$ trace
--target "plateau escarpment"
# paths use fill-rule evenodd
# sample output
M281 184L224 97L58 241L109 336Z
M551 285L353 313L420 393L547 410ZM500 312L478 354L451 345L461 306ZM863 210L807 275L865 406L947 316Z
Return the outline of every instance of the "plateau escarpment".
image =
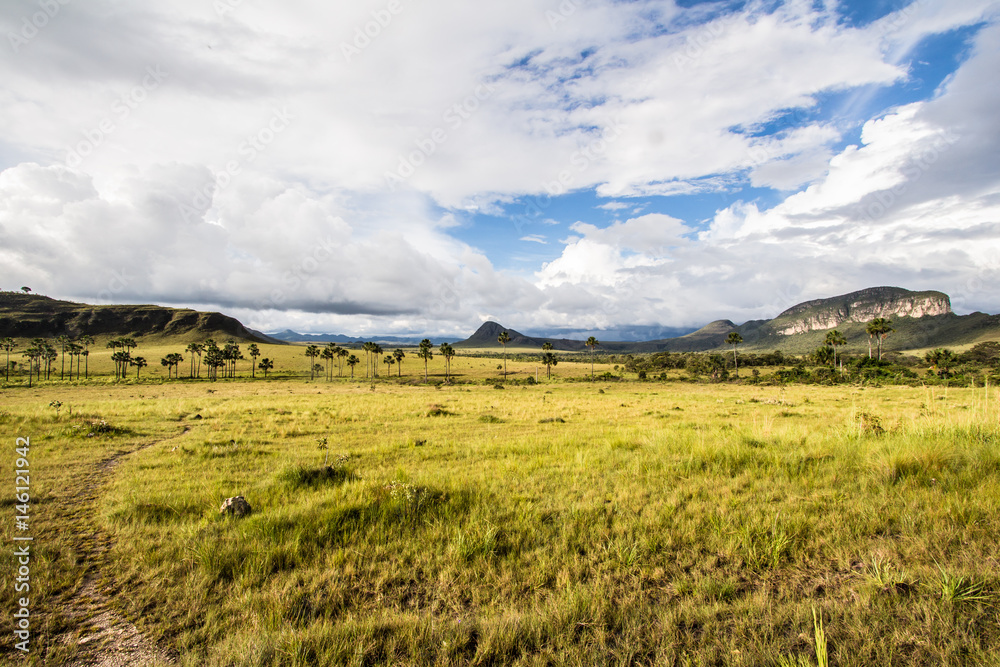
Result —
M91 305L53 299L45 296L0 292L0 337L29 338L65 335L74 337L86 334L94 336L157 336L196 340L212 336L263 343L283 343L247 328L237 320L217 312L207 312L150 305Z
M952 314L950 299L945 293L933 291L916 292L894 287L875 287L832 298L809 301L795 306L778 315L771 323L774 332L780 335L794 335L819 330L827 330L842 326L846 323L864 323L876 318L892 319L901 317L916 318Z

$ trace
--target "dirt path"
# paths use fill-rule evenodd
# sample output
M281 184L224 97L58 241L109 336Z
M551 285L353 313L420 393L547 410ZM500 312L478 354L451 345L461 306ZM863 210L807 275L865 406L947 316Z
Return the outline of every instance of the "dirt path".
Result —
M117 452L99 462L77 478L78 482L66 495L64 509L77 536L76 545L83 571L82 583L60 605L62 612L72 629L58 638L56 642L75 646L74 657L68 664L72 667L147 667L175 664L174 657L145 637L135 626L115 609L113 598L120 593L114 583L100 577L101 565L112 546L112 539L100 530L93 518L95 506L99 500L101 491L111 480L123 458L138 455L144 450L184 435L191 429L186 425L177 435L148 443L131 450Z

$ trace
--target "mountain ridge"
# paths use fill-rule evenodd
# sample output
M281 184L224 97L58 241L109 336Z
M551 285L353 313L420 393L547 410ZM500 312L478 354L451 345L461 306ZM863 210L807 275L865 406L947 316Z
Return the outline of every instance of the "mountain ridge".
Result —
M601 341L599 349L608 352L706 352L729 348L725 340L732 331L743 337L742 350L780 349L790 353L808 353L822 345L827 331L838 328L853 346L867 345L868 337L865 328L868 322L876 317L891 319L896 330L893 342L905 342L905 349L912 349L972 343L991 336L1000 340L1000 316L977 313L961 316L952 312L949 295L936 291L914 291L882 285L828 298L808 300L790 307L770 320L751 320L739 325L728 319L716 320L695 331L682 336L641 342ZM526 336L508 328L511 338L510 347L540 347L545 342L551 342L556 350L581 351L586 349L583 341ZM500 347L495 337L505 328L497 322L485 322L469 339L455 343L455 347Z
M599 351L619 353L702 352L728 349L726 339L731 332L738 332L743 339L740 350L781 350L791 354L810 353L822 344L827 331L836 327L848 340L850 349L867 348L866 323L876 316L891 319L896 330L889 339L893 349L916 349L976 343L982 340L1000 340L1000 316L977 313L959 316L952 312L949 295L935 291L912 291L896 287L874 287L829 298L808 300L788 308L771 320L751 320L739 325L728 319L716 320L695 331L675 337L644 341L601 341ZM275 344L294 342L339 342L351 345L371 339L388 344L415 345L421 339L396 336L352 337L339 334L299 334L288 330L271 336L246 327L236 319L217 312L206 312L152 305L94 305L63 301L40 295L0 291L0 337L29 338L88 334L98 336L167 336L195 340L216 337ZM503 330L511 336L508 349L540 348L548 342L558 351L580 352L587 350L584 340L527 335L491 320L483 323L467 340L444 337L433 342L450 342L457 348L502 348L496 339Z
M153 305L93 305L55 299L41 295L4 292L0 294L0 337L25 338L48 337L66 335L74 337L86 334L94 336L167 336L193 340L209 337L232 338L249 342L287 344L246 327L235 318L216 312L207 312Z

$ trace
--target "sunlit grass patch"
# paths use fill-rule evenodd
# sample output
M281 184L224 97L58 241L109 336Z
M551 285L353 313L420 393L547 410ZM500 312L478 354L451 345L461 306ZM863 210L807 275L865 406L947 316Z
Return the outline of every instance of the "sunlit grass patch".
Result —
M154 443L134 456L122 455L99 490L92 514L78 513L114 540L104 572L123 587L118 603L133 619L177 648L181 665L330 664L817 664L820 626L830 665L986 664L1000 646L995 614L995 546L1000 540L1000 432L982 408L949 409L973 400L952 388L947 402L929 400L921 389L886 389L570 383L442 386L400 384L318 382L216 383L208 394L203 385L81 388L81 394L20 393L3 405L5 427L37 433L38 515L50 518L39 586L72 585L76 557L57 523L61 489L80 471L144 443ZM132 435L83 439L63 432L76 422L100 416ZM240 519L219 516L222 500L244 495L254 512ZM884 432L859 434L859 411L879 415ZM427 416L433 404L452 414Z

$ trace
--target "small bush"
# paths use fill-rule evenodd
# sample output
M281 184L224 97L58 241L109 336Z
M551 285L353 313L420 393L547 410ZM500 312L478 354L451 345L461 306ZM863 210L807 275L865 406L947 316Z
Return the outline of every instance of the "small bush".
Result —
M856 414L856 420L858 427L858 431L859 435L876 436L880 436L884 434L885 430L880 417L870 412L861 411Z
M322 486L340 484L356 478L353 472L341 463L334 466L313 467L298 465L288 468L279 473L279 480L294 488L314 488Z

